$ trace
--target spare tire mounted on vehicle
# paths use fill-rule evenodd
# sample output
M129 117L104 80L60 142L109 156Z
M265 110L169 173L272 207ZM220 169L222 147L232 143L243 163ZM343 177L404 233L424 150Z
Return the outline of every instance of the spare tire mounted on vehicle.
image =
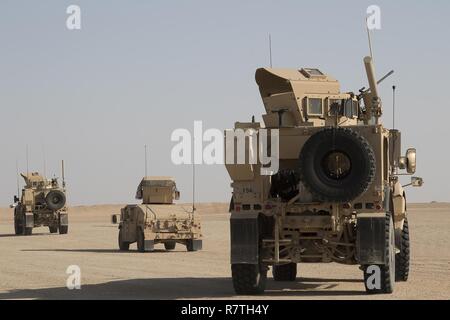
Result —
M58 210L62 209L65 205L66 201L66 197L64 193L62 191L58 190L53 190L49 192L45 198L45 200L47 207L51 210Z
M374 179L376 168L374 151L366 139L357 132L347 128L327 128L316 133L306 142L300 154L299 161L301 180L317 200L327 202L348 202L355 199L367 190Z

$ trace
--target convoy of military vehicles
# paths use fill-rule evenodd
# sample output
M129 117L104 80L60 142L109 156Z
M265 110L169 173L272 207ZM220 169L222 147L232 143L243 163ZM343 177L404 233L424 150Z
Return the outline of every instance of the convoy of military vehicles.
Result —
M235 134L239 131L246 131L245 154L259 154L264 129L271 136L276 134L278 138L276 145L270 138L266 145L271 153L278 152L278 170L269 173L261 163L227 163L226 167L231 178L233 191L230 205L231 255L231 269L233 285L237 294L258 294L264 292L270 266L275 281L294 281L297 277L297 265L309 263L337 263L361 266L367 293L393 293L395 281L407 281L409 273L410 241L405 190L398 178L402 175L413 175L416 170L416 149L408 149L403 156L400 131L387 128L381 124L382 108L372 57L365 57L364 62L370 88L354 93L343 93L337 80L315 68L291 69L260 68L256 72L256 79L266 112L262 117L264 122L236 122L234 130L226 131L226 135ZM162 244L166 250L174 250L177 244L185 246L188 251L202 250L201 224L194 205L189 209L174 203L180 196L174 179L169 177L144 177L137 188L136 199L143 200L141 204L128 205L121 209L118 236L118 250L128 251L131 244L136 243L138 252L155 251L155 245ZM62 184L57 178L49 179L36 172L21 174L25 182L21 195L14 196L14 226L16 235L31 235L34 227L47 226L50 232L64 234L68 233L68 212L63 168ZM380 286L371 286L368 280L377 270L381 277ZM413 177L409 185L420 187L423 183L421 178ZM257 139L256 150L251 138Z

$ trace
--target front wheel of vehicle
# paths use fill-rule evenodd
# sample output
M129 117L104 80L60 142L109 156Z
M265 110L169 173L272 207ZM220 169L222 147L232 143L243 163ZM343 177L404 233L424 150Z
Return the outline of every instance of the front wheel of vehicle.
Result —
M137 250L140 252L145 252L145 237L144 232L140 229L138 229L137 234Z
M121 229L119 230L118 241L120 251L128 251L129 249L130 244L129 243L122 240L123 236L122 235L122 231Z

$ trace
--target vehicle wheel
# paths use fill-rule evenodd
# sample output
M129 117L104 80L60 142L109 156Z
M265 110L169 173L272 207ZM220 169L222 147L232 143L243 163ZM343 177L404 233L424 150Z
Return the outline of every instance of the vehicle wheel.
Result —
M401 237L399 245L400 252L396 254L395 259L396 266L395 267L395 275L396 273L395 280L398 281L404 281L404 282L408 280L409 273L410 259L410 243L409 232L408 221L405 217L403 228L401 232Z
M67 225L65 226L60 226L59 229L59 233L62 234L67 234L68 232L68 227Z
M122 241L122 231L121 229L119 230L118 241L120 251L128 251L129 249L130 244L127 242Z
M279 265L274 265L272 269L273 277L275 281L295 281L297 276L297 264L295 263L291 263L287 264Z
M374 180L376 168L374 151L367 140L357 132L353 130L345 128L328 128L318 132L309 138L302 149L299 158L299 165L300 179L308 190L312 193L315 199L322 202L348 202L354 199L366 191Z
M144 232L140 229L138 229L137 236L137 250L140 252L145 252L145 237Z
M254 295L263 293L265 289L266 285L267 274L267 270L260 265L250 264L232 264L231 268L232 270L232 277L234 289L237 294L242 295Z
M24 234L24 230L23 225L19 224L19 223L16 219L14 222L15 234L18 235L22 235Z
M396 257L395 248L395 234L393 222L390 212L386 214L385 231L385 265L363 266L364 278L364 282L367 293L376 294L380 293L389 294L394 291L395 277L396 272L395 271L395 255ZM374 273L376 276L376 271L372 274L368 268L370 267L374 267L380 270L379 276L380 276L379 282L378 280L373 278ZM378 281L378 287L376 285Z
M52 233L57 233L58 231L58 227L56 226L49 226L49 232Z
M165 249L168 250L174 250L176 246L176 242L175 241L171 241L169 242L165 242L164 245Z
M194 249L194 243L192 239L188 239L190 240L187 240L186 247L188 252L191 252L198 251Z
M31 227L25 227L24 230L25 230L24 235L32 235L32 232L33 228Z

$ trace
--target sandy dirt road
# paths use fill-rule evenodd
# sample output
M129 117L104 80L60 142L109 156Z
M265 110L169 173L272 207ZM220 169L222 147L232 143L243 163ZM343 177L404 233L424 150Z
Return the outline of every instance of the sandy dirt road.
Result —
M120 206L73 207L70 212L69 235L49 235L47 228L34 229L34 236L13 236L12 214L10 209L0 209L0 299L237 299L450 299L450 204L413 205L409 208L410 226L412 237L412 268L409 283L397 283L394 295L366 296L361 273L357 266L344 266L336 264L299 264L299 277L295 283L276 283L269 278L265 295L256 297L243 297L234 295L230 277L229 256L229 230L227 206L218 204L202 204L198 210L202 215L204 238L204 251L189 253L179 244L174 252L157 251L152 253L137 253L133 244L130 252L119 252L117 246L117 226L110 224L110 214L118 211ZM66 270L69 265L78 265L81 269L82 290L67 290L66 285Z

